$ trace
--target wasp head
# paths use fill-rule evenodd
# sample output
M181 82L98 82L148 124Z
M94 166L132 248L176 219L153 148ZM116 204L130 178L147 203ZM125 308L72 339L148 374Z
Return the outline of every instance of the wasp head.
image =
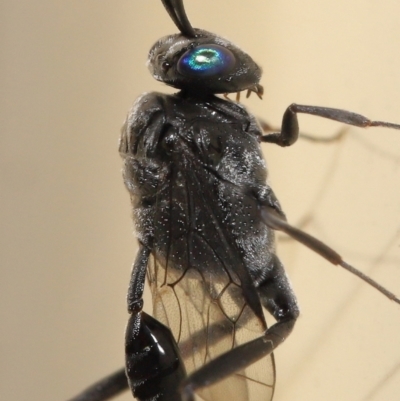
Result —
M157 41L150 51L148 61L148 67L154 78L169 85L190 93L203 93L210 94L240 92L247 89L261 94L262 88L258 83L261 77L261 68L253 61L251 57L231 42L208 31L192 28L187 18L181 0L163 0L164 5L181 33L167 36Z

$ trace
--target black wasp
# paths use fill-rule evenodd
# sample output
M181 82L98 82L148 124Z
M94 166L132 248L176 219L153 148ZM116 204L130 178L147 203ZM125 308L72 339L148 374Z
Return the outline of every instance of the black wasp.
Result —
M251 57L230 42L209 32L191 27L180 0L161 0L181 33L161 38L149 52L149 68L155 78L180 90L175 94L148 93L141 96L135 103L123 128L120 149L124 162L124 180L131 197L140 247L133 269L128 295L129 322L126 332L126 367L92 386L72 400L104 400L129 387L139 401L193 401L195 392L206 401L266 401L272 399L275 379L273 351L291 332L299 313L296 300L281 263L275 253L274 232L280 230L312 249L328 260L347 269L396 302L400 302L393 294L348 264L333 250L318 240L289 225L274 193L266 182L267 171L260 147L261 141L288 147L298 140L299 130L296 113L311 114L359 127L379 126L400 129L400 125L370 120L360 115L342 110L293 104L285 111L280 132L264 134L256 119L239 104L214 96L245 91L262 96L261 70ZM142 296L146 277L151 286L154 308L153 317L143 312ZM276 323L267 329L263 309L275 317Z

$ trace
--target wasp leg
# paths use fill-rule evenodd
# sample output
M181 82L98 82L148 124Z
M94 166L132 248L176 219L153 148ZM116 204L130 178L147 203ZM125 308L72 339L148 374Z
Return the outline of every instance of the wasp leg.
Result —
M104 401L111 398L128 389L128 383L124 368L119 370L100 380L92 385L76 396L70 399L69 401Z
M292 104L286 110L283 116L282 123L281 132L268 134L261 137L261 141L276 144L283 147L292 145L296 142L299 136L299 128L297 114L301 113L313 115L329 119L350 125L363 128L372 127L384 127L396 129L400 129L400 125L381 121L373 121L359 114L340 109L304 105Z
M274 325L267 329L261 337L232 349L211 361L189 376L183 383L182 400L187 401L191 400L195 391L203 387L209 386L233 374L238 371L242 370L269 354L288 337L292 330L299 314L298 308L295 296L289 284L285 273L283 267L277 257L274 257L273 268L267 278L258 286L257 290L264 307L274 316L277 321Z
M257 290L263 307L267 309L270 314L279 322L272 326L271 329L282 321L292 320L293 324L299 315L299 310L296 297L291 287L282 264L277 256L273 254L272 269L266 278L258 285Z
M331 136L326 136L322 137L302 132L299 132L299 138L311 142L321 144L326 144L339 142L343 140L349 131L349 127L343 127ZM271 133L279 131L279 128L275 127L271 125L266 121L258 117L257 116L257 121L263 131L267 134L260 139L265 142L269 142L263 139Z
M314 237L288 224L276 211L273 207L265 206L261 211L261 216L264 222L272 229L281 231L312 250L333 264L340 266L361 279L380 292L389 299L399 304L400 304L400 299L395 294L391 292L371 278L354 267L344 260L337 252L321 241Z
M139 401L181 401L179 385L186 376L185 368L180 356L176 342L168 328L149 315L142 311L143 303L142 297L144 288L146 270L150 253L149 249L142 245L137 256L133 269L128 295L128 310L131 314L126 331L125 353L126 357L126 372L129 384L133 394Z

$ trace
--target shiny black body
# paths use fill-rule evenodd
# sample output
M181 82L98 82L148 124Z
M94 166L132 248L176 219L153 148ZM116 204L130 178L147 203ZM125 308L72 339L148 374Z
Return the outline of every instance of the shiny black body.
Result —
M273 200L279 209L270 187L266 184L267 171L260 147L261 132L255 119L240 105L211 95L203 98L187 96L181 93L174 95L151 93L138 98L131 112L132 119L128 119L128 123L122 135L120 151L125 161L124 175L125 183L132 196L137 234L141 243L157 252L157 257L168 261L176 269L184 271L188 259L192 267L202 272L216 263L214 252L224 253L223 257L233 259L226 268L231 270L230 264L238 264L237 259L242 258L256 286L266 278L274 249L273 232L260 219L259 204ZM213 246L207 252L205 242L210 242ZM258 252L249 252L260 247Z
M171 96L158 93L147 94L138 99L130 113L122 135L120 151L125 161L124 174L125 183L131 194L137 233L143 253L140 253L134 270L150 269L150 283L153 289L153 301L168 309L171 305L163 299L157 301L158 294L163 291L163 286L174 288L184 285L186 277L198 273L197 285L202 296L216 302L224 294L219 285L232 294L231 298L238 306L237 315L224 311L223 301L217 305L226 315L226 322L207 320L207 327L198 328L203 334L194 348L207 348L215 336L213 326L239 322L242 310L247 306L247 321L258 320L261 334L266 327L261 305L268 309L278 321L297 316L299 310L283 269L275 254L274 233L262 220L260 212L262 207L269 206L282 213L271 188L266 184L267 170L260 148L261 131L255 119L241 105L209 95L195 96L181 92ZM148 345L144 331L148 317L141 311L140 296L137 292L138 285L136 275L128 297L132 315L127 332L128 349L127 356L127 370L133 392L141 400L182 400L176 392L184 384L175 379L182 376L184 368L178 353L162 352L158 355L175 355L170 359L160 362L154 354L142 352ZM167 310L160 318L167 324L178 310ZM231 334L232 329L218 328L221 340ZM179 299L180 308L185 308L185 302L196 303L195 299ZM156 267L148 267L144 260L153 257ZM181 315L179 325L191 325ZM168 390L172 381L175 385L175 393ZM163 383L163 391L152 384ZM185 342L178 333L177 340L181 344ZM148 329L148 340L155 334ZM141 396L150 390L155 390L151 395ZM148 372L147 378L143 379L142 370ZM158 334L158 339L164 342L164 335ZM141 362L136 370L139 353Z
M282 265L275 253L274 230L282 230L332 262L341 265L364 279L334 251L316 239L288 225L277 199L267 183L267 168L260 149L260 141L289 146L296 142L299 135L297 113L313 114L357 126L381 125L399 128L391 124L371 121L362 116L342 110L293 104L285 111L280 132L264 134L256 120L242 105L214 96L218 93L228 93L246 90L262 96L261 69L249 56L232 43L205 30L193 29L190 33L173 35L160 39L149 52L149 69L156 79L179 89L175 96L156 93L142 95L133 106L122 132L120 152L124 160L124 180L132 200L133 212L140 249L133 271L128 297L128 310L131 314L126 335L126 370L132 393L141 401L192 401L195 392L207 401L266 401L272 399L274 386L274 365L271 353L291 332L299 313L298 306ZM149 318L142 310L142 296L146 273L153 295L153 317L170 329L151 331ZM265 309L277 320L275 324L267 328L264 316ZM167 344L167 350L159 344Z

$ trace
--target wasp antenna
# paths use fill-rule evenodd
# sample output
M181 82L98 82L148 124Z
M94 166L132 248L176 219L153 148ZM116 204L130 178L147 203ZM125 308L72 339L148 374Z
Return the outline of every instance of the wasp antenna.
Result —
M186 14L182 0L161 0L168 13L175 24L182 34L188 37L195 37L196 35L195 31L188 19Z

